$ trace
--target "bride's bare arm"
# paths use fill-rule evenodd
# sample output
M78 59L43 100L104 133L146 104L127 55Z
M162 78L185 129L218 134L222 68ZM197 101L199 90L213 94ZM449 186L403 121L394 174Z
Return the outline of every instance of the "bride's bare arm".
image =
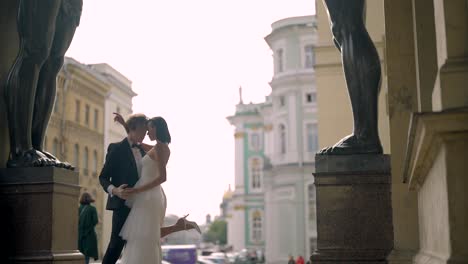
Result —
M159 177L148 183L133 189L130 193L139 193L153 188L165 182L167 174L166 169L166 165L169 158L170 153L169 148L165 145L156 145L155 148L155 154L160 161L160 162L156 163L158 164ZM150 153L147 155L151 155L154 153ZM153 156L149 156L154 159L154 155Z
M121 114L115 112L112 114L116 115L114 117L114 122L116 122L122 125L126 131L127 135L129 133L129 129L125 121L125 120Z
M160 230L161 234L161 238L165 237L166 236L175 232L183 231L184 230L183 227L182 227L175 225L171 225L173 226L161 227Z
M178 219L175 225L165 227L161 227L161 238L172 233L185 230L196 229L201 235L201 232L198 226L195 222L186 220L188 214L183 217Z

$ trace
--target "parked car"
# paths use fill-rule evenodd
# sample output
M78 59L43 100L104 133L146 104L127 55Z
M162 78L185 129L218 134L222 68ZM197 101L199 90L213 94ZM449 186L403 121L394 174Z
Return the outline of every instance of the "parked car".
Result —
M225 253L220 252L216 252L207 256L203 256L204 259L206 259L210 260L216 264L229 264L229 260Z
M235 262L235 261L238 255L238 253L230 252L228 253L226 253L226 255L228 258L230 264L236 263Z
M198 264L216 264L215 262L209 259L207 259L203 256L198 256L197 263Z

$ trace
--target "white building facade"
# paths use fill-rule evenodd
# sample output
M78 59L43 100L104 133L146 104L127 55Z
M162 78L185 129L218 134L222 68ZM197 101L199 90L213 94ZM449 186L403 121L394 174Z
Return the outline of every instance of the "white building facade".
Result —
M113 121L114 112L120 113L122 116L127 117L133 113L132 106L132 100L137 94L132 89L132 82L119 72L106 63L88 65L92 70L100 74L110 84L111 88L106 97L104 119L104 152L106 155L108 145L111 143L120 141L127 136L125 129L120 125ZM99 247L100 252L104 254L109 242L112 228L112 211L104 210L103 218L103 228L101 244ZM107 198L107 194L103 200L103 208L106 208ZM105 154L103 162L104 164L105 158Z
M263 139L264 135L264 127L262 117L258 111L262 104L247 104L239 103L236 107L236 115L227 118L231 124L235 126L235 187L231 197L225 208L227 216L228 230L228 244L232 246L234 250L238 251L247 248L264 250L265 245L264 226L264 207L263 168L265 160Z
M316 92L314 77L314 59L313 48L317 41L315 16L285 18L272 24L272 31L265 39L274 54L274 75L270 83L272 91L262 104L243 104L242 100L236 107L236 114L227 118L235 128L235 189L228 208L228 243L238 250L245 248L255 248L264 250L267 263L286 263L290 254L296 257L300 255L307 259L316 246L315 189L313 182L314 157L318 147Z

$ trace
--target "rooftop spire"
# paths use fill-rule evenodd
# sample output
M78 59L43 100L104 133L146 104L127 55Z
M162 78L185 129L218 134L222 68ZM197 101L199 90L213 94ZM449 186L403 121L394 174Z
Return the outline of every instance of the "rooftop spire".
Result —
M240 85L239 90L239 100L240 98L239 104L243 104L242 92L242 88Z

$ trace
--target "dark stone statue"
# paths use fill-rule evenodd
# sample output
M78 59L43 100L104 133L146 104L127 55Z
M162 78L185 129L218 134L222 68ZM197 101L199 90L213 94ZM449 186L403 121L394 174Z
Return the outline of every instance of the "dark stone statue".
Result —
M82 8L82 0L20 0L18 9L17 22L17 29L19 40L19 51L15 61L9 72L5 87L5 95L10 144L10 151L7 166L11 168L19 167L54 166L72 169L71 165L58 159L43 149L43 143L56 95L56 77L63 64L65 54L71 43L76 28L79 24Z
M335 45L341 53L343 66L348 92L350 97L354 121L354 126L353 133L343 138L333 146L322 149L316 154L323 155L379 154L383 152L378 133L378 97L380 89L381 75L381 71L380 62L377 51L365 27L364 17L365 11L365 0L323 0L328 11L331 28Z

